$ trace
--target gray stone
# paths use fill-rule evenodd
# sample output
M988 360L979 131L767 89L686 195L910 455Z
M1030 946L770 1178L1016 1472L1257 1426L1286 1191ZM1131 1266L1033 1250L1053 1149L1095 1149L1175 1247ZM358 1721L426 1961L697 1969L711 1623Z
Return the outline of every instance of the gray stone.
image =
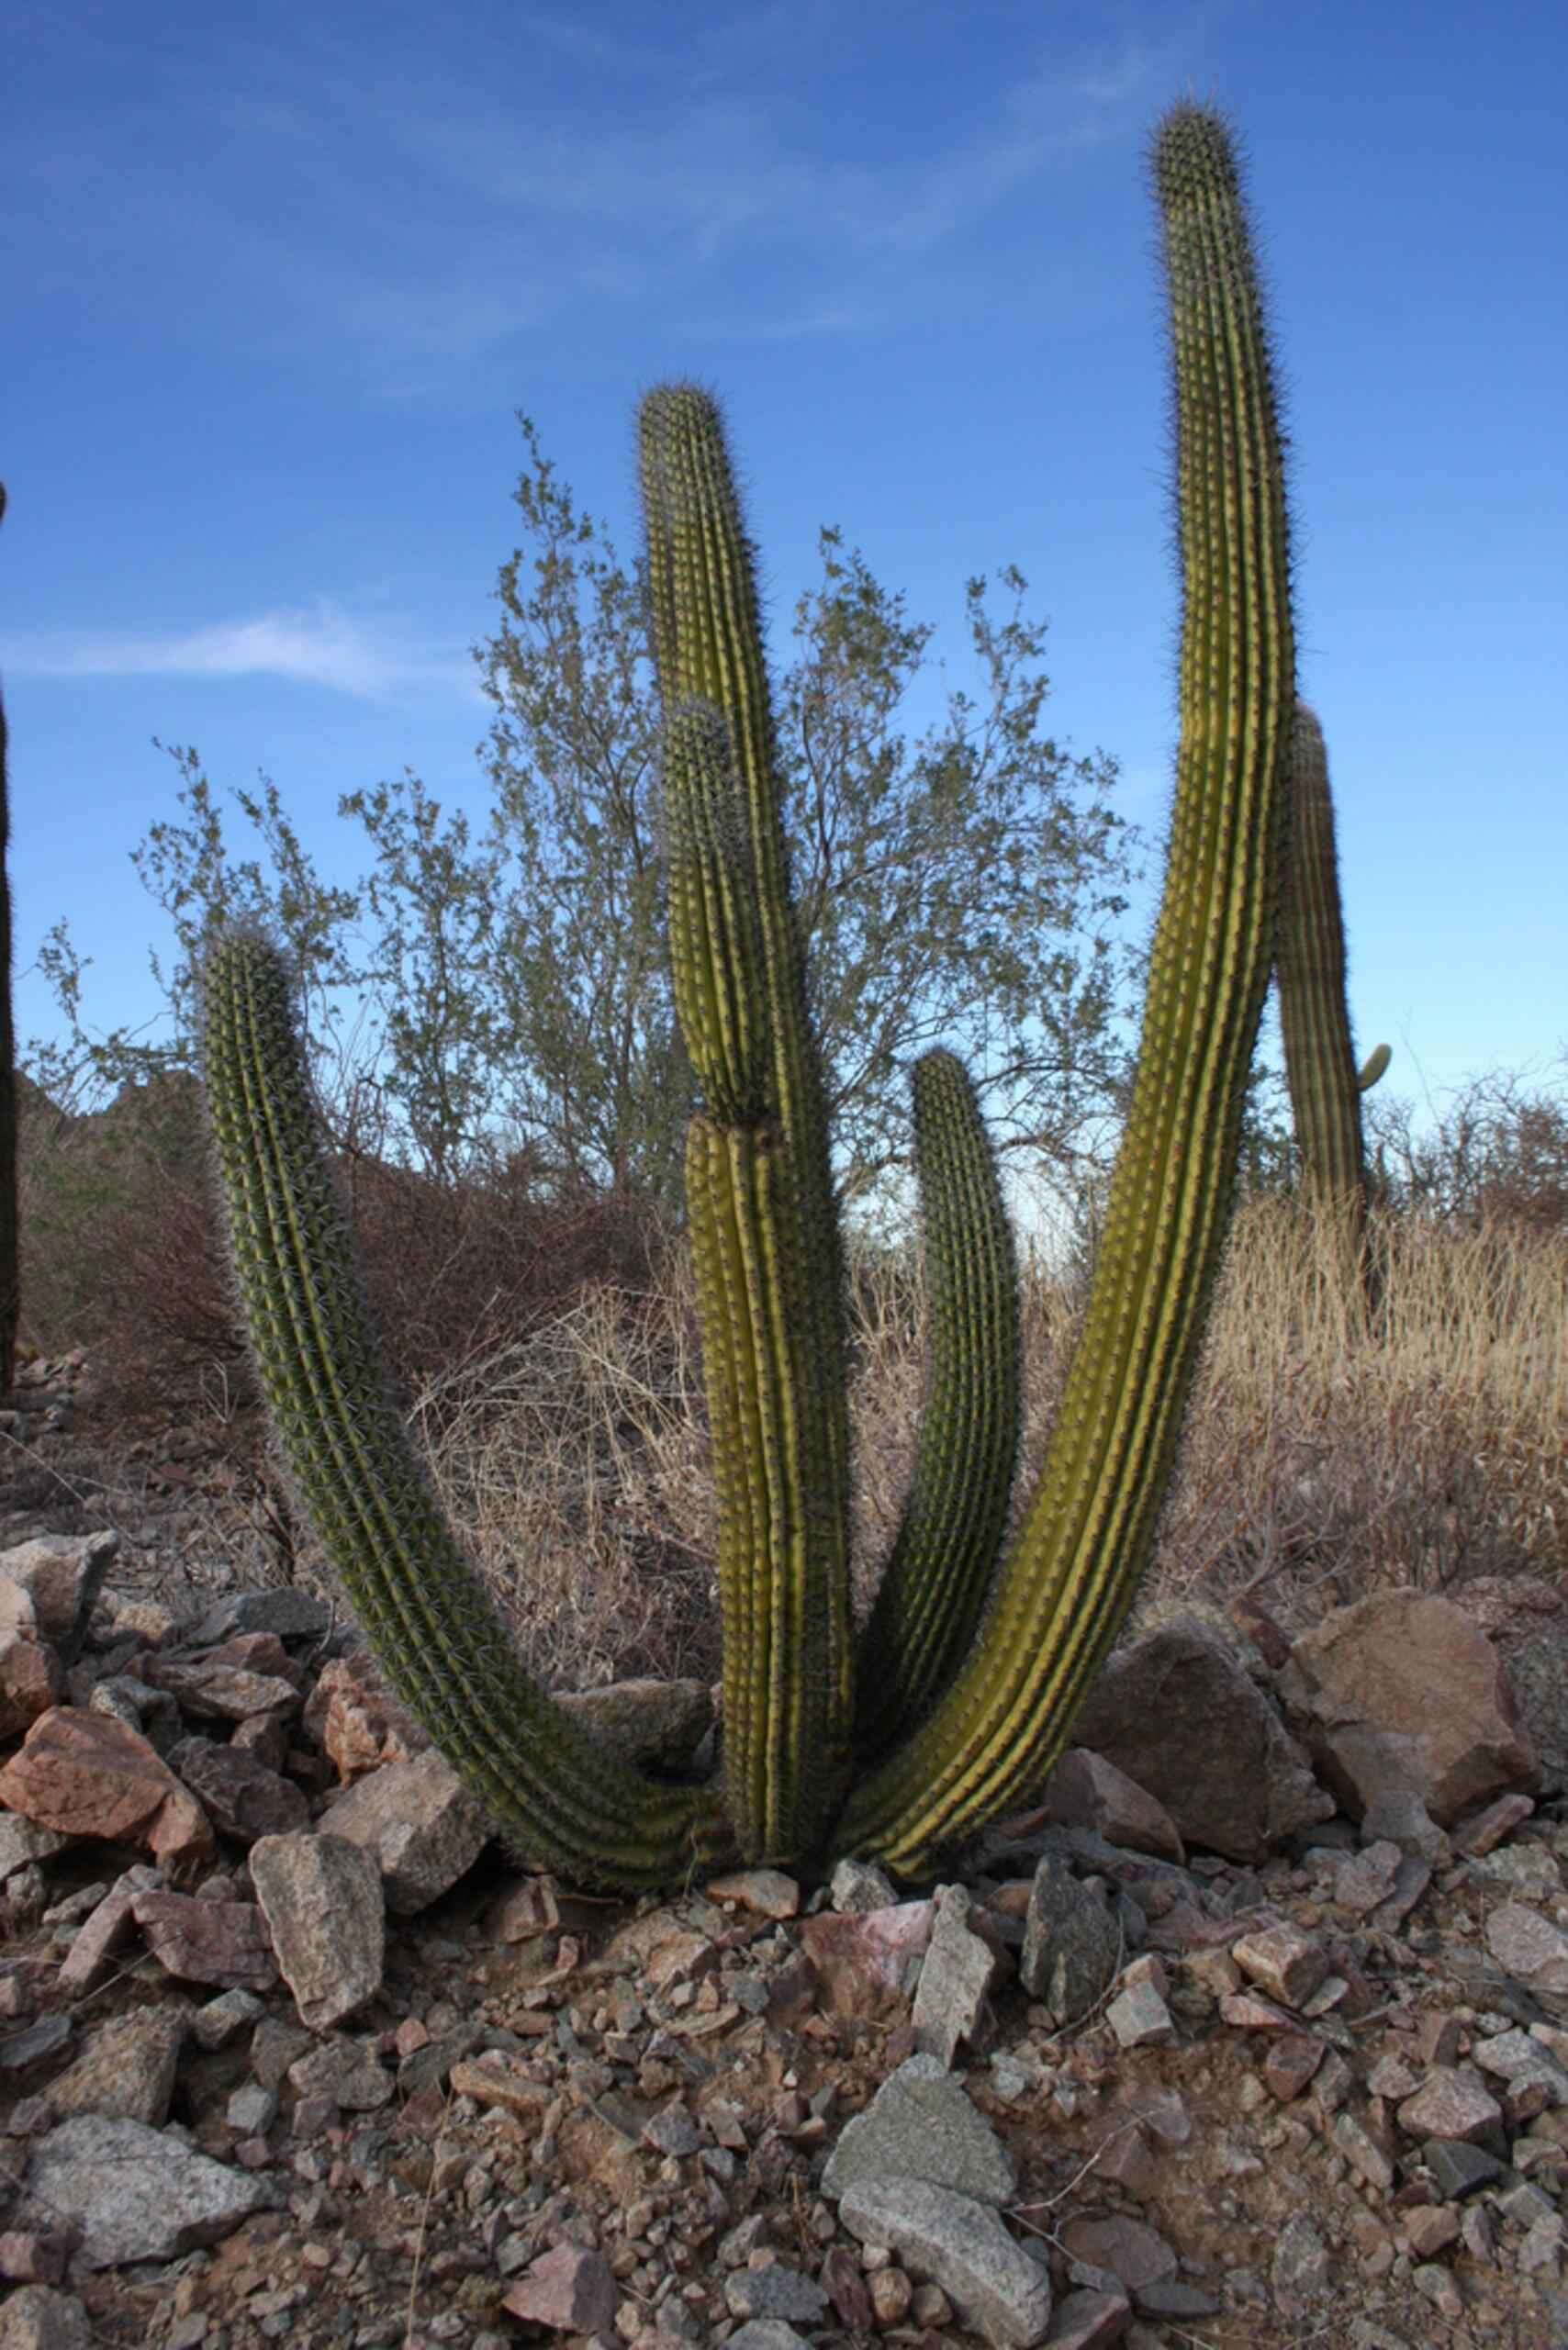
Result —
M86 2313L80 2300L46 2284L28 2284L13 2291L0 2309L0 2350L92 2350L93 2339Z
M971 1898L963 1886L938 1886L935 1898L935 1920L913 2007L912 2022L919 2049L950 2065L961 2040L977 2048L982 2044L993 2023L986 2002L997 1972L996 1952L969 1926Z
M835 1913L862 1914L895 1905L899 1897L890 1877L877 1865L852 1858L837 1862L829 1883L830 1906Z
M63 2221L79 2223L82 2232L78 2256L91 2269L168 2258L222 2240L251 2213L274 2205L275 2190L265 2180L233 2170L196 2152L178 2136L133 2121L83 2115L61 2122L34 2145L25 2179L26 2190Z
M980 2333L999 2350L1028 2350L1044 2342L1051 2322L1052 2291L1046 2271L1007 2233L995 2211L987 2204L920 2178L862 2179L846 2189L839 2207L840 2221L863 2243L885 2245L896 2252L913 2277L933 2278L947 2296L961 2323Z
M1107 1994L1125 1958L1123 1940L1116 1918L1100 1896L1076 1880L1060 1856L1048 1853L1039 1862L1031 1886L1019 1974L1026 1992L1044 2005L1058 2029L1079 2020Z
M730 2316L740 2319L778 2319L811 2323L821 2322L827 2306L827 2296L818 2285L801 2272L778 2264L765 2268L734 2270L725 2280L724 2300Z
M1305 2317L1327 2296L1333 2278L1328 2247L1311 2220L1299 2212L1285 2220L1276 2237L1271 2276L1272 2287L1282 2314L1294 2320Z
M367 2004L382 1985L385 1953L385 1911L380 1864L372 1852L339 1836L303 1833L259 1839L250 1852L251 1874L280 1969L293 1994L302 2022L313 2030L324 2030Z
M190 1637L191 1646L215 1647L234 1637L253 1632L270 1632L282 1639L319 1639L328 1631L331 1613L327 1602L294 1585L238 1594L221 1600L209 1608Z
M15 1813L0 1813L0 1886L24 1868L50 1858L67 1847L73 1841L68 1833L44 1827Z
M1483 2148L1465 2141L1429 2139L1422 2146L1421 2158L1444 2200L1461 2199L1499 2177L1504 2166L1500 2161Z
M20 2072L43 2057L55 2054L70 2042L73 2027L70 2015L55 2013L40 2019L13 2032L0 2036L0 2072Z
M85 1639L90 1617L109 1565L120 1547L118 1532L102 1531L78 1537L45 1534L0 1552L0 1575L27 1593L32 1601L39 1639L52 1649L62 1668L74 1663Z
M261 1835L296 1832L308 1827L309 1807L302 1790L241 1747L191 1736L170 1744L166 1757L171 1767L200 1802L218 1830L241 1842L251 1844Z
M1016 2190L1016 2173L1011 2155L959 2084L935 2056L923 2053L911 2056L890 2075L864 2110L846 2122L824 2168L821 2183L824 2195L838 2196L863 2180L894 2177L919 2179L994 2205L1005 2202Z
M242 2084L230 2098L225 2109L225 2118L230 2126L239 2130L244 2137L261 2136L269 2129L278 2114L279 2101L275 2093L254 2082Z
M327 2098L342 2109L356 2111L376 2110L391 2102L397 2085L391 2073L380 2062L374 2046L335 2034L301 2054L287 2067L287 2079L299 2097ZM475 2028L476 2042L483 2035Z
M1487 2040L1477 2040L1472 2050L1473 2060L1484 2070L1506 2080L1512 2091L1540 2087L1545 2092L1548 2102L1555 2106L1568 2102L1568 2073L1525 2029L1516 2028Z
M133 2010L100 2024L73 2065L49 2085L49 2099L58 2115L89 2114L129 2120L159 2128L167 2121L187 2023L185 2009L171 2005L161 2009Z
M471 1868L492 1833L492 1824L444 1757L433 1749L409 1761L390 1762L365 1775L334 1802L319 1820L319 1832L347 1840L376 1856L383 1880L386 1908L398 1915L413 1915L444 1895Z
M252 1993L240 1987L228 1990L198 2009L192 2019L192 2032L199 2046L211 2053L226 2045L244 2025L254 2022L264 2011L264 2002Z
M1568 1993L1568 1936L1536 1910L1517 1901L1500 1905L1487 1916L1484 1927L1485 1946L1500 1964L1534 1992Z

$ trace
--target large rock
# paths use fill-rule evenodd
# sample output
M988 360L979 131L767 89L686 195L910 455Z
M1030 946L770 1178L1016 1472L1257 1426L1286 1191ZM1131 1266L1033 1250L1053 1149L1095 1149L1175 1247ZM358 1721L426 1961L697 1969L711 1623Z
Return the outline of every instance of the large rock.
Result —
M299 1833L259 1839L249 1854L252 1878L281 1972L293 1993L301 2021L315 2031L327 2029L366 2004L382 1986L385 1950L385 1909L379 1863L371 1852L335 1835Z
M1107 1758L1082 1745L1070 1746L1051 1773L1042 1795L1037 1815L1047 1822L1092 1828L1123 1849L1144 1852L1180 1864L1186 1860L1182 1837L1166 1808Z
M38 1636L51 1647L62 1668L73 1663L80 1651L96 1598L111 1561L119 1549L119 1536L110 1530L77 1537L46 1534L10 1547L0 1557L0 1575L29 1595L36 1617Z
M39 1824L77 1836L141 1844L168 1868L186 1868L211 1859L217 1849L212 1829L200 1807L144 1738L121 1721L84 1709L57 1707L34 1722L22 1747L0 1773L0 1803Z
M322 1831L357 1844L374 1855L382 1874L386 1907L396 1914L413 1915L442 1897L470 1869L488 1840L492 1826L479 1803L463 1785L450 1763L434 1749L406 1762L388 1763L364 1776L334 1801L319 1823Z
M222 2240L250 2214L276 2202L276 2186L230 2168L189 2147L181 2137L131 2120L80 2115L62 2121L35 2145L25 2177L28 2195L60 2221L77 2222L82 2232L78 2257L91 2269L172 2257Z
M1333 1611L1319 1626L1296 1640L1278 1684L1282 1702L1346 1810L1358 1818L1375 1802L1399 1796L1417 1797L1439 1826L1450 1827L1464 1808L1510 1788L1533 1786L1538 1777L1535 1755L1520 1729L1502 1661L1484 1633L1465 1611L1444 1597L1396 1589Z
M861 2242L890 2247L914 2277L933 2278L947 2295L961 2322L1002 2350L1028 2350L1046 2340L1054 2300L1048 2276L1008 2233L994 2210L974 2199L916 2178L891 2177L857 2181L846 2189L838 2208L841 2221Z
M1259 1861L1291 1834L1330 1817L1336 1807L1266 1696L1217 1633L1197 1618L1181 1617L1114 1655L1093 1685L1073 1724L1074 1741L1106 1758L1162 1807L1186 1841L1238 1862Z
M1540 1792L1547 1796L1568 1789L1568 1595L1540 1575L1522 1574L1475 1577L1452 1588L1451 1601L1484 1631L1500 1658L1519 1729L1534 1751L1540 1773Z

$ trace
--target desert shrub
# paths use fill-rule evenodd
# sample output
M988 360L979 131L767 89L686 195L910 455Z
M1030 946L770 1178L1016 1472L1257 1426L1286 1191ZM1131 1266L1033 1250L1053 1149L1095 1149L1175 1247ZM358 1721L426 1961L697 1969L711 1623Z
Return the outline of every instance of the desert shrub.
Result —
M62 1119L34 1089L24 1127L22 1156L23 1276L29 1337L47 1353L81 1346L93 1357L106 1409L127 1398L176 1408L208 1374L217 1373L230 1406L244 1414L256 1402L210 1186L200 1089L187 1074L128 1084L103 1113ZM666 1238L660 1216L634 1203L590 1194L543 1199L521 1156L489 1182L475 1178L443 1186L353 1149L336 1158L353 1223L365 1284L396 1386L404 1392L527 1329L592 1281L644 1281Z
M1431 1128L1416 1133L1409 1102L1374 1091L1365 1102L1369 1157L1377 1172L1376 1193L1390 1210L1469 1225L1506 1220L1545 1233L1568 1229L1568 1058L1562 1058L1559 1073L1532 1089L1518 1072L1495 1071L1474 1079L1458 1091Z

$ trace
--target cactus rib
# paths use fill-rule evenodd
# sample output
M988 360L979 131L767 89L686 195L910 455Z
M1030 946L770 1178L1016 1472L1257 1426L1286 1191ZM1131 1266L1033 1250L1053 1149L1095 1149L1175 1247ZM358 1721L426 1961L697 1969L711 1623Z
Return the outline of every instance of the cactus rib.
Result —
M1289 771L1289 809L1277 952L1280 1015L1288 1083L1306 1186L1322 1200L1347 1203L1364 1199L1365 1177L1360 1098L1387 1066L1387 1047L1381 1047L1358 1072L1346 994L1346 950L1332 800L1323 729L1312 709L1298 699L1294 715Z

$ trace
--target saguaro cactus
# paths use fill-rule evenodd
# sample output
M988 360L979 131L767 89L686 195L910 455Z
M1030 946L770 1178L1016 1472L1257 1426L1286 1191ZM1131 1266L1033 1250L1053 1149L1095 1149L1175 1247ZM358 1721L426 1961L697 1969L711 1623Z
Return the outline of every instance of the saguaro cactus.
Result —
M8 739L3 698L0 694L0 1396L9 1392L13 1384L20 1306L17 1177L17 1095L12 1000L12 923L7 864L9 823L7 755ZM0 522L4 520L7 498L5 486L0 483Z
M1294 1121L1303 1163L1304 1190L1323 1212L1339 1219L1342 1243L1353 1259L1368 1266L1365 1251L1367 1187L1361 1098L1384 1074L1392 1053L1381 1044L1358 1070L1347 999L1346 952L1332 799L1322 725L1309 707L1298 699L1294 713L1277 958L1280 1016Z
M1294 672L1285 494L1269 352L1231 141L1215 113L1186 103L1163 118L1153 149L1170 297L1183 601L1181 744L1164 897L1154 942L1139 1065L1086 1319L1039 1486L1000 1562L1018 1421L1015 1280L995 1175L971 1090L950 1055L929 1055L915 1070L917 1157L936 1314L916 1476L887 1577L858 1649L850 1640L843 1262L831 1192L823 1082L807 1013L751 560L716 403L691 384L658 386L641 408L650 621L664 713L674 981L679 1016L704 1101L689 1138L688 1183L719 1510L725 1709L722 1783L698 1790L655 1787L595 1753L510 1661L420 1477L386 1393L309 1106L284 964L252 934L225 938L208 957L205 991L207 1080L237 1275L259 1367L289 1463L394 1684L523 1850L584 1878L636 1887L711 1864L727 1851L801 1862L861 1852L908 1877L1038 1782L1067 1742L1074 1712L1124 1620L1153 1543L1233 1196L1243 1091L1270 969Z

